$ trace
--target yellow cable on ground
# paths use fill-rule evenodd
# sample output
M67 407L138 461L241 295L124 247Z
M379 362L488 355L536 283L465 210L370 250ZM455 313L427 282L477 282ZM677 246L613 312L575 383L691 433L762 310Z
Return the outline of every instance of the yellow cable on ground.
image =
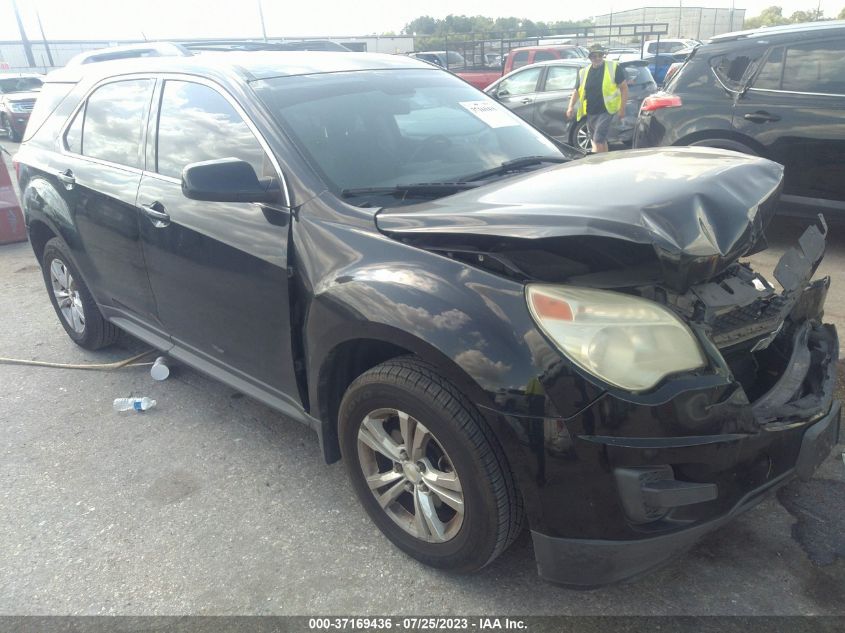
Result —
M0 357L0 364L20 365L64 369L107 371L119 369L129 366L136 366L132 363L157 352L154 350L148 350L140 354L123 360L105 364L71 364L57 363Z

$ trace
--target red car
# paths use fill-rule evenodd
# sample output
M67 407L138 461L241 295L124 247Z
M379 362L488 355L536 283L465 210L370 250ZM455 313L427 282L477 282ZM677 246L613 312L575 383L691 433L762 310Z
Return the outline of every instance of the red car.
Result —
M26 74L16 73L0 75L0 131L4 131L7 137L14 142L20 142L22 138L37 97L44 80L38 74Z

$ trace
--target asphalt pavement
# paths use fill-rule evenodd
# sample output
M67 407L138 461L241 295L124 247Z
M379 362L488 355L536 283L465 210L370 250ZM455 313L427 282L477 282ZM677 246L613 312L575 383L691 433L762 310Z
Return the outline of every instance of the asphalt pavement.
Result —
M166 382L151 381L146 366L110 372L92 372L0 365L0 596L0 614L145 615L222 614L411 614L780 615L845 614L845 472L840 444L811 482L795 483L700 542L688 553L637 581L590 591L573 591L549 584L536 577L531 543L527 532L491 566L473 576L455 576L426 568L398 551L373 527L356 500L341 464L322 464L316 436L310 430L188 368L178 367ZM49 302L36 261L27 243L0 247L0 356L70 363L100 363L123 359L145 348L126 336L115 348L95 353L81 350L66 337ZM821 274L834 274L827 317L845 332L845 228L833 228ZM771 270L779 253L796 241L800 230L792 221L777 221L770 233L772 249L751 258L763 270ZM156 399L159 406L143 414L113 412L114 397L147 395Z

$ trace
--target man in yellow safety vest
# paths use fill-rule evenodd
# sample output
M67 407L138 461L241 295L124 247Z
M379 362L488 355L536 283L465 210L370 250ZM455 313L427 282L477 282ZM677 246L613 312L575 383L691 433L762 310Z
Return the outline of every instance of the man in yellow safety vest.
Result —
M624 116L624 105L627 101L628 91L624 70L614 61L605 61L605 50L601 44L593 44L589 49L589 57L591 64L579 71L577 87L572 94L566 114L567 119L571 119L578 101L577 120L587 117L587 125L591 138L593 153L608 152L608 133L613 117L618 114L621 120Z

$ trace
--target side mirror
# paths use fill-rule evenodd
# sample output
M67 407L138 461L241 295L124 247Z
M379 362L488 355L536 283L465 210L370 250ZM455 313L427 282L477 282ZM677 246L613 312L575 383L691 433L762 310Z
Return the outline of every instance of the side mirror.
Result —
M506 97L510 94L507 89L503 88L499 88L496 92L496 96L497 98Z
M190 199L202 201L233 202L276 202L280 193L274 177L263 182L259 180L252 166L243 160L232 158L225 158L188 164L183 168L181 187L184 196Z

